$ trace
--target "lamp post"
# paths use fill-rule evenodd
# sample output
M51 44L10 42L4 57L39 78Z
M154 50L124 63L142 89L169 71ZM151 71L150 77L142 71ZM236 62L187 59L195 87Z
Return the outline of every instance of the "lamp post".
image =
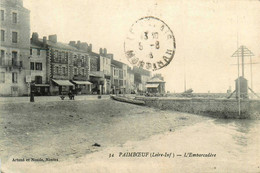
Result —
M30 75L26 76L26 82L28 82L28 97L30 93L30 102L34 102L34 93L35 85L36 84L32 83L31 78L31 66L30 68L31 62L31 56L28 57L29 61L29 67Z
M34 102L34 92L35 86L34 82L31 82L30 88L31 88L30 98L30 102Z

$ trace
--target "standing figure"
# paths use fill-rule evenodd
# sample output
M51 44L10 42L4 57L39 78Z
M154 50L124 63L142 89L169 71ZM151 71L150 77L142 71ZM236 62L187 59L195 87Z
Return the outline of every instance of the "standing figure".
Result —
M74 100L74 95L71 90L70 90L68 94L70 100Z

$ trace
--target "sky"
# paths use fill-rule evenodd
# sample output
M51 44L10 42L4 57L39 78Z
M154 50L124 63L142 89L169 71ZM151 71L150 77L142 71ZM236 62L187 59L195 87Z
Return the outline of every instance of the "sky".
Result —
M114 54L114 58L130 65L124 53L124 42L132 24L139 19L146 16L154 16L165 22L172 30L176 40L176 52L173 59L169 65L155 72L163 74L166 83L166 90L173 92L183 92L186 84L186 89L192 88L196 92L209 92L213 93L226 92L229 87L234 91L235 85L234 81L238 76L238 66L232 64L237 64L237 58L231 57L241 44L245 46L254 53L251 61L260 63L260 1L234 0L194 0L196 1L187 0L105 0L24 0L24 6L30 10L31 32L38 32L40 37L57 34L58 41L66 43L79 40L83 42L91 43L94 51L98 52L100 48L107 48L108 52ZM260 93L260 64L254 64L252 67L252 83L251 80L250 65L245 64L245 77L248 81L249 86L256 92ZM245 63L250 63L250 57L245 57Z

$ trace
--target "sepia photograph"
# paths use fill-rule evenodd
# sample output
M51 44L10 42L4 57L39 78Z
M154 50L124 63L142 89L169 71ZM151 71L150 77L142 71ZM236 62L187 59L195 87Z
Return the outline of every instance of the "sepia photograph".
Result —
M132 173L225 173L260 173L260 13L260 0L101 0L0 0L1 19L0 52L0 173Z

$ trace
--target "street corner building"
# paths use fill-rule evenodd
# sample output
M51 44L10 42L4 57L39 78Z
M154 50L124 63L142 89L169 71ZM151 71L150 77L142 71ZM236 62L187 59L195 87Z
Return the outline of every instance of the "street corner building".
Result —
M1 22L1 42L0 49L1 53L0 62L0 96L17 96L24 95L28 93L28 87L25 81L25 77L29 70L30 36L30 11L23 7L23 0L1 0L0 3L1 14L0 18Z

